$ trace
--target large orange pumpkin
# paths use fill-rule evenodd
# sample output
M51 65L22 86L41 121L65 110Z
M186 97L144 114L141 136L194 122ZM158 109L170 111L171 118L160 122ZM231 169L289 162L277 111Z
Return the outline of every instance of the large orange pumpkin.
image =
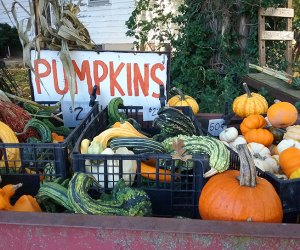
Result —
M298 117L298 112L295 106L292 104L288 102L277 102L269 107L267 114L268 119L272 126L278 128L284 128L293 125L296 121Z
M300 169L300 149L292 147L284 150L279 154L279 164L284 174L285 174L289 179L291 174L299 169Z
M283 216L283 211L281 202L279 197L272 185L266 180L256 176L256 171L254 163L247 148L247 145L238 145L237 147L241 161L241 168L240 172L236 170L229 170L211 177L204 187L200 196L199 203L199 211L202 219L211 220L243 221L266 222L281 223ZM240 175L240 181L236 178Z
M246 83L243 83L244 89L245 87L246 94L239 96L234 99L232 108L234 113L240 117L244 118L252 114L263 114L267 112L268 108L268 104L265 98L261 95L257 93L251 93L249 89L248 88Z
M176 93L178 94L174 96L169 99L167 103L170 106L190 106L192 109L194 114L196 115L199 111L199 106L196 100L192 97L188 95L184 95L182 91L181 90L174 87L172 90L175 94Z
M245 135L249 130L254 129L262 128L266 126L267 124L266 120L265 119L262 115L257 114L253 114L243 119L242 123L240 125L240 129L242 134Z
M274 139L274 137L272 133L266 129L261 129L261 128L259 129L252 129L248 131L245 135L245 141L246 139L247 143L254 142L262 144L267 147L268 147L273 143Z

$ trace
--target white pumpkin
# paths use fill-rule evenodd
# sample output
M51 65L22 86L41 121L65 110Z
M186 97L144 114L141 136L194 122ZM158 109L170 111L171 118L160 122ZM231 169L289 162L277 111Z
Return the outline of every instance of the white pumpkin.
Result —
M245 140L244 136L240 135L235 139L235 140L229 143L229 147L235 151L237 151L236 148L237 145L243 144L247 144L246 140Z
M238 130L234 127L229 127L222 131L219 135L219 139L222 141L230 142L235 140L238 136Z
M273 159L270 157L266 157L268 158L264 160L262 159L255 158L253 159L254 161L255 166L264 172L278 173L278 170L279 168L277 164L274 168L274 162L272 163L271 161L271 163L265 160ZM275 163L277 162L274 159Z
M247 145L252 156L253 155L258 154L262 156L262 157L265 156L270 156L271 154L270 150L262 144L253 142L249 143Z
M279 165L279 155L272 155L272 158L276 160Z
M273 174L278 173L279 173L279 166L277 161L271 156L270 155L262 156L259 154L255 154L253 155L252 156L256 167L257 167L260 169L265 172L267 171L273 173Z
M282 151L283 151L288 148L293 147L300 149L300 143L295 140L291 139L284 139L277 145L277 150L279 155Z
M285 133L283 138L286 139L292 139L297 141L300 142L300 125L293 125L295 126L290 126L286 128L286 133Z

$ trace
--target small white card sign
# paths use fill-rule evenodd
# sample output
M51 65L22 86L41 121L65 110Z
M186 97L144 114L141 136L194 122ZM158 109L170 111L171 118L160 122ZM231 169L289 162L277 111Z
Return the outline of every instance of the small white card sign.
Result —
M209 119L208 127L208 131L211 135L215 136L219 136L220 133L225 129L226 129L226 127L225 120L223 119L211 119L210 121Z
M143 106L143 121L153 121L157 116L158 118L158 114L157 113L160 108L159 106L151 107L147 106Z
M72 110L72 106L71 101L62 101L61 104L61 108L63 116L64 124L64 126L71 127L75 127L84 119L87 114L91 109L91 107L89 107L89 102L76 102L74 107L74 111Z

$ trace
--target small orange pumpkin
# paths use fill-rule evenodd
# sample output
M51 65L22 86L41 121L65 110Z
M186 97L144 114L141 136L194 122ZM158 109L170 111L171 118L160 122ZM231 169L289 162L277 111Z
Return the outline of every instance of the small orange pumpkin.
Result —
M282 204L279 197L274 188L267 180L256 176L256 169L252 158L246 144L237 145L237 148L241 162L241 167L240 172L236 170L229 170L211 177L205 185L201 193L199 201L199 211L202 219L211 220L244 221L264 222L281 223L283 216Z
M267 147L269 147L273 142L274 138L273 134L266 129L261 129L252 129L248 131L245 135L245 140L246 138L247 143L254 142L262 144Z
M178 94L174 96L169 99L167 103L170 106L190 106L192 109L194 114L196 115L199 111L199 106L196 100L192 97L188 95L184 95L182 91L181 90L174 87L173 86L172 91Z
M296 121L298 117L298 112L295 106L292 104L288 102L277 102L269 107L267 114L268 119L272 126L278 128L284 128L293 125Z
M267 124L266 120L265 119L262 115L257 114L253 114L243 119L242 123L240 125L240 129L242 134L245 135L249 130L254 129L262 128L266 126Z
M292 147L286 149L279 154L279 164L284 174L289 178L290 178L290 175L297 170L300 169L300 149Z

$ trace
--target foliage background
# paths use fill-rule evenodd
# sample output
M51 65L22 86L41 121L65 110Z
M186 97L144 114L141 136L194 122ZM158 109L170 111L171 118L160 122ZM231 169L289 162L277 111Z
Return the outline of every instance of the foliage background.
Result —
M226 103L231 104L234 98L243 93L241 86L242 78L248 71L248 62L258 64L258 7L286 7L287 1L281 0L265 0L261 1L249 0L244 1L240 0L183 0L179 1L157 0L140 0L126 24L128 28L127 35L136 37L135 44L138 49L146 49L159 50L166 47L165 44L170 44L172 56L171 69L171 85L179 87L186 93L195 97L200 104L200 112L223 112ZM284 70L287 65L284 57L285 43L281 42L268 41L266 44L267 48L267 65L278 70ZM266 23L266 30L285 30L285 19L267 18ZM298 20L300 12L300 0L294 0L294 5L296 16L294 23L297 42L300 24ZM263 88L261 92L270 102L274 101ZM295 44L294 55L297 51L297 43ZM167 6L174 7L168 10Z

